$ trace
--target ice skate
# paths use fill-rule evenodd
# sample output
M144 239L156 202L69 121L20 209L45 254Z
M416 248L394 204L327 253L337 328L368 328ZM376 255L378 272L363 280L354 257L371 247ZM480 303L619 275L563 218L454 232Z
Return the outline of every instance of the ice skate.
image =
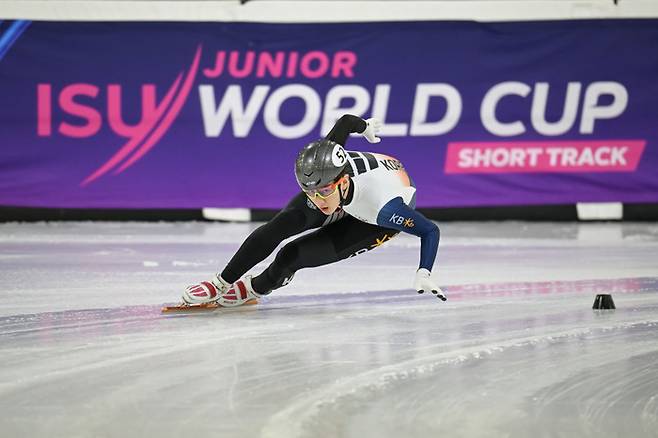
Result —
M183 302L190 305L211 303L216 301L221 294L229 290L231 285L220 277L218 273L209 281L204 281L187 287L183 293L182 298Z
M232 285L232 287L218 297L216 301L221 307L235 307L251 303L256 304L261 295L255 292L251 284L251 276L245 276L243 279L239 280Z
M245 305L257 304L258 293L257 295L251 287L251 277L247 277L243 280L237 282L232 286L222 279L220 275L215 275L211 281L204 281L186 288L182 296L182 301L175 305L165 306L161 309L163 313L179 313L199 311L213 310L225 307L234 307L247 304Z

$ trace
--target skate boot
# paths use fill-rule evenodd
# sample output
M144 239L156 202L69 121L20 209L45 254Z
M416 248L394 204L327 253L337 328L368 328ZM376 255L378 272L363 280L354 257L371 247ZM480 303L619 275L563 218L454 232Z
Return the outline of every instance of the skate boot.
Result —
M210 281L204 281L194 285L188 286L183 293L182 298L183 302L190 305L211 303L217 301L221 294L229 290L231 286L229 283L222 279L220 275L216 274Z
M255 292L251 284L251 276L246 276L242 279L237 281L225 292L220 294L216 301L220 305L224 307L235 307L250 303L255 303L262 295Z

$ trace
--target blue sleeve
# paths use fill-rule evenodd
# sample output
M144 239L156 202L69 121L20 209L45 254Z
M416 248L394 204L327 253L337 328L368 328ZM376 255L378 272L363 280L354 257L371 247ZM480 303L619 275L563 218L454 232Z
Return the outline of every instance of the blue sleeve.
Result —
M378 215L377 220L378 225L415 235L421 238L421 246L420 263L419 268L425 268L431 271L435 260L438 249L440 234L438 226L418 212L413 209L404 203L401 197L397 197L383 206Z

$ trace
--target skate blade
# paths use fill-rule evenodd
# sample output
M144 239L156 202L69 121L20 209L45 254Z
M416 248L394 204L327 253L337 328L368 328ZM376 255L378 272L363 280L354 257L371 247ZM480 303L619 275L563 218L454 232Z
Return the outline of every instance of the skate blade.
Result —
M161 310L162 313L188 313L195 312L212 311L226 307L214 302L210 303L194 304L181 303L171 306L163 306ZM258 303L257 299L253 299L248 301L243 305L254 305Z

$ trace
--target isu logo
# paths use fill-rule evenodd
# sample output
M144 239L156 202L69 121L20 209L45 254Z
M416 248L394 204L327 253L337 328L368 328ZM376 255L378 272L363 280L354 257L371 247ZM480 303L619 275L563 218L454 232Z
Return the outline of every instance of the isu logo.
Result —
M103 123L102 112L95 107L78 102L82 99L86 102L92 101L105 100L107 112L106 119L110 129L117 135L128 140L110 158L82 181L80 186L85 186L111 171L117 174L122 172L137 162L152 149L169 130L187 100L198 71L202 50L199 44L190 67L184 72L180 72L160 101L156 101L156 87L152 84L144 84L141 88L141 118L138 123L130 125L125 122L121 112L123 91L121 84L110 84L103 90L96 85L85 83L69 84L58 91L54 100L53 84L37 84L37 134L42 137L51 137L55 128L59 135L72 138L86 138L94 136L101 130ZM63 120L56 124L54 120L54 102L62 117L80 119L82 123L73 124Z

